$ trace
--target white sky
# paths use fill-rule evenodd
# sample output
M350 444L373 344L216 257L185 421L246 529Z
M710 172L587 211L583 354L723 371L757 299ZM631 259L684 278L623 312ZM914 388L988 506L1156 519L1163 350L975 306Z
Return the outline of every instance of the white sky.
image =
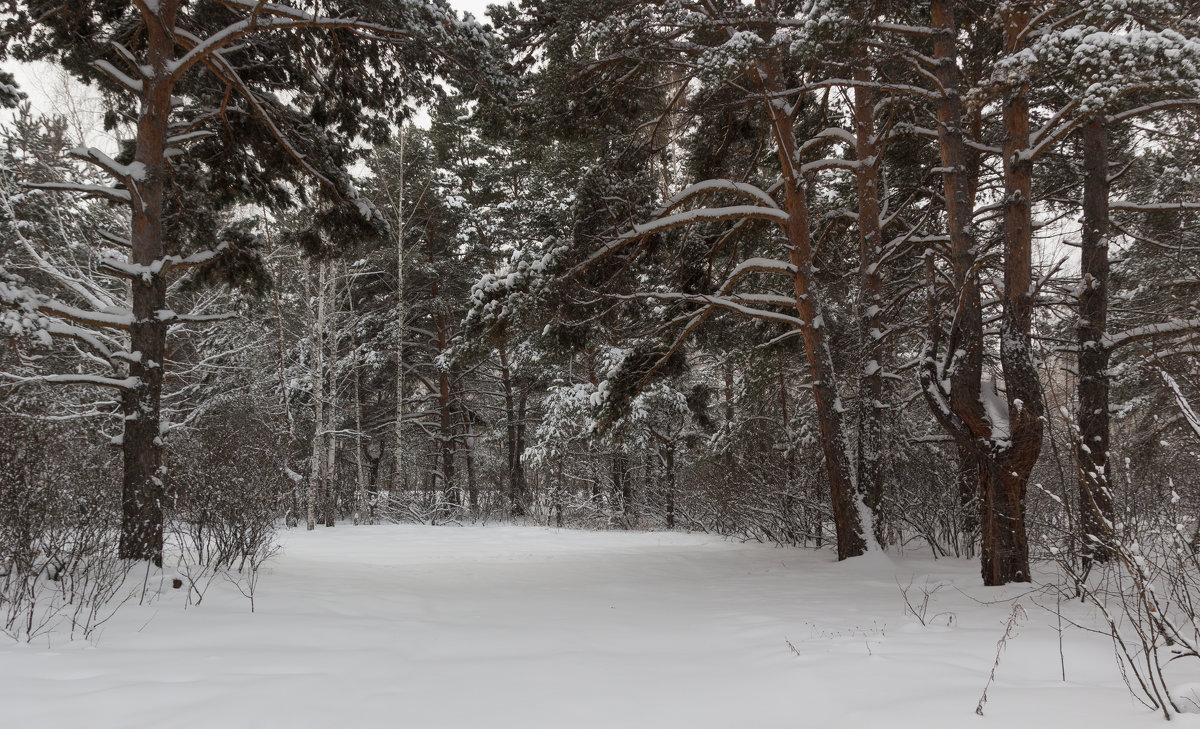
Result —
M486 18L486 8L492 4L505 4L505 2L497 2L497 0L449 0L449 4L459 10L469 12L473 14L481 20Z

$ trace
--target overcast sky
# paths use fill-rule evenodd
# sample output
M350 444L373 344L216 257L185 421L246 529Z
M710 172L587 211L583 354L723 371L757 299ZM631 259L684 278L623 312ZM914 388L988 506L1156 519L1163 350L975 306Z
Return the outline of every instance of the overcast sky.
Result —
M485 19L487 6L493 4L506 4L503 2L497 2L497 0L450 0L450 5L461 11L470 12L481 19Z

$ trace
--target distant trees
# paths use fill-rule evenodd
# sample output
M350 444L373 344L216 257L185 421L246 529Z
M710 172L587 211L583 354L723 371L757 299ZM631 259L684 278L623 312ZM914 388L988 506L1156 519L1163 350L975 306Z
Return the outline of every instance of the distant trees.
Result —
M128 457L126 553L153 559L160 482L164 400L187 445L236 454L233 442L191 428L235 428L285 476L267 490L246 484L247 500L331 525L343 517L444 522L501 518L625 528L699 528L782 544L834 544L839 559L920 541L939 554L979 554L985 584L1026 581L1051 545L1090 570L1151 519L1167 490L1200 507L1178 400L1197 401L1197 120L1200 50L1193 3L1009 2L993 8L958 2L590 2L534 0L492 10L495 36L435 5L397 2L292 8L238 2L95 9L88 17L123 47L60 35L84 16L65 11L9 42L18 57L56 57L112 94L133 94L148 112L113 124L138 134L118 155L81 148L72 166L56 163L63 132L23 117L9 136L2 322L16 343L4 365L10 382L70 384L45 412L119 418ZM166 442L173 467L219 468ZM174 45L146 27L174 6ZM119 397L86 406L78 388L100 383ZM257 403L254 422L229 422L232 403ZM428 127L404 122L415 102L429 110ZM236 326L219 318L224 303L246 315ZM235 281L252 285L221 292L207 284Z
M428 95L432 74L485 49L485 37L477 27L461 24L443 3L348 3L338 8L278 5L246 1L193 4L166 0L125 4L84 2L44 13L40 3L17 3L10 21L9 50L20 59L56 59L82 80L101 82L111 94L113 123L129 123L134 137L115 157L92 147L73 152L108 178L108 183L61 181L35 183L37 189L95 196L129 207L129 230L108 231L108 238L129 252L102 262L105 274L125 280L131 297L119 307L79 308L48 301L38 308L50 316L128 339L128 347L112 350L106 358L111 375L61 375L59 380L105 386L117 392L124 416L122 557L161 562L164 488L162 390L168 360L167 337L170 327L211 320L216 314L175 311L166 302L173 281L192 268L256 274L257 241L222 233L215 214L224 207L251 202L279 208L293 204L297 195L317 194L325 207L306 238L318 241L322 229L343 237L363 235L382 223L375 211L360 198L344 168L355 159L349 141L358 135L378 141L405 112L404 98ZM206 223L189 216L197 206L210 215ZM130 98L138 113L121 119Z
M962 3L934 0L923 7L879 3L705 3L674 5L618 3L600 8L581 3L525 4L503 27L516 44L544 38L546 64L530 74L529 102L556 126L522 127L591 152L590 180L580 189L575 214L589 221L552 260L561 321L575 320L596 343L625 342L627 366L612 373L611 393L637 392L657 376L699 365L701 352L753 345L723 332L684 346L719 311L771 323L757 343L766 348L797 334L805 343L808 376L841 558L859 553L865 543L864 513L880 522L886 502L911 529L900 485L888 485L880 458L889 447L920 448L887 412L913 401L887 364L893 350L902 369L918 376L935 424L956 445L960 531L980 530L984 579L989 585L1030 579L1026 498L1050 419L1042 371L1049 338L1036 312L1076 304L1079 308L1079 383L1075 473L1079 473L1080 548L1087 559L1103 557L1104 531L1115 528L1104 475L1107 367L1101 358L1126 338L1103 335L1101 248L1110 165L1100 160L1101 126L1149 113L1157 126L1193 102L1195 32L1182 5L1142 9L1012 3L993 14L965 12ZM1055 297L1066 262L1044 259L1048 230L1071 236L1062 220L1070 188L1082 216L1083 283L1075 300ZM1185 316L1130 331L1128 336L1187 341L1194 329ZM1130 211L1186 214L1187 206L1123 204ZM1074 168L1070 148L1082 137L1082 166ZM1051 73L1058 64L1078 69L1068 79ZM787 293L768 285L775 276L791 282ZM936 187L914 165L944 177ZM613 398L618 413L630 403L628 394ZM856 291L838 279L856 271ZM636 310L654 323L635 327ZM654 177L671 181L662 188L644 183ZM836 348L858 350L840 362ZM889 528L879 526L875 538L886 542ZM928 292L924 311L915 296Z

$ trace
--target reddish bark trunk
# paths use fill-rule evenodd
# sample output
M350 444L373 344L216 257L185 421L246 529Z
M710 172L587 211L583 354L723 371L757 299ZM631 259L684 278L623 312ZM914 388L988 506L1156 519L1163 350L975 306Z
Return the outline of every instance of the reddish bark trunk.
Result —
M961 82L954 45L957 32L951 0L932 0L938 78L945 92L938 106L940 151L942 158L956 306L944 366L924 374L925 388L939 422L955 437L963 458L963 474L976 469L979 479L982 576L986 585L1030 581L1024 507L1028 479L1041 449L1044 408L1041 387L1032 352L1032 158L1029 143L1028 89L1022 85L1008 90L1004 100L1004 294L1002 302L1000 354L1008 412L1006 422L991 422L981 402L983 333L977 258L970 231L974 187L962 129ZM1016 3L1006 13L1006 51L1013 54L1020 49L1029 21L1029 3ZM940 376L950 380L949 401L943 405L931 391ZM931 342L938 342L938 323L931 312Z
M119 549L119 557L162 564L165 477L160 419L167 327L159 313L165 310L166 283L162 274L131 278L133 324L130 328L131 374L139 383L121 399L124 417L123 454L122 521ZM174 57L174 40L168 30L174 27L179 0L164 0L158 5L157 18L146 21L146 66L148 71L137 128L134 161L144 166L145 174L138 182L132 218L130 262L148 268L164 256L165 231L163 207L168 171L165 153L169 131L173 82L169 75L169 65Z
M1003 147L1005 196L1004 219L1005 246L1003 308L1000 327L1000 355L1008 407L1009 444L997 456L1002 494L995 501L997 522L990 531L996 539L983 542L985 584L1026 582L1031 580L1025 524L1024 501L1028 479L1040 454L1044 424L1044 408L1040 378L1034 362L1031 337L1033 302L1032 258L1032 155L1030 147L1028 86L1020 85L1009 91L1003 112L1006 136ZM1018 52L1030 21L1029 2L1013 4L1006 20L1005 36L1008 53ZM992 569L987 569L989 556Z
M883 437L886 406L883 402L883 285L881 269L883 248L879 201L878 156L874 115L875 95L870 88L859 85L854 88L854 108L857 167L856 171L860 252L859 284L860 298L860 329L863 366L859 384L858 467L858 488L864 502L874 515L874 537L878 543L884 544L882 509L885 470ZM865 46L860 45L857 52L858 62L854 74L855 81L865 84L872 79Z
M798 146L791 116L783 105L772 103L767 105L773 124L782 176L786 209L789 216L786 228L790 250L790 262L797 270L793 278L797 315L804 322L801 328L811 379L830 490L839 559L861 555L866 551L867 545L859 509L844 420L844 411L838 393L832 358L824 326L820 297L813 284L814 271L806 194L797 159ZM787 87L777 61L769 60L760 65L760 75L765 93L774 98L781 98Z

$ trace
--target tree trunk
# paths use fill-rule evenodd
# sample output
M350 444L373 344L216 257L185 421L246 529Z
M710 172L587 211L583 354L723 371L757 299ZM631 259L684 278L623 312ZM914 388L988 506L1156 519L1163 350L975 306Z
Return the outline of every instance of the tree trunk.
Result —
M404 240L405 222L404 218L405 170L405 138L403 128L400 132L399 187L396 204L397 248L397 298L396 321L396 372L394 452L394 458L392 490L395 498L401 498L407 481L404 466L404 439L403 435L405 372L403 353L403 346L405 334L405 303Z
M328 334L328 354L323 371L323 377L326 407L325 445L326 449L325 464L323 471L322 494L321 500L324 526L329 527L335 526L336 489L337 465L337 408L338 394L334 369L337 361L339 345L337 326L330 326ZM327 267L329 271L329 292L328 296L330 305L336 306L338 293L337 281L330 263Z
M981 483L979 460L974 449L961 445L957 447L959 466L956 476L959 500L961 534L958 547L965 556L973 556L975 539L979 526Z
M528 384L520 384L517 400L515 443L515 470L514 474L516 499L522 505L527 498L528 482L523 457L526 447L528 388ZM521 506L521 515L525 512L525 506Z
M664 479L666 483L666 527L672 530L675 526L675 503L676 481L675 458L675 447L673 443L663 443L663 453Z
M781 366L778 373L785 454L785 477L781 505L786 533L791 544L806 544L808 526L805 520L801 522L799 530L795 529L795 503L794 494L796 469L795 464L795 450L791 432L787 391L784 368Z
M992 422L982 404L983 325L976 251L970 233L974 188L963 135L961 83L956 54L957 30L951 0L932 0L937 75L944 94L938 106L939 136L954 281L955 311L947 348L947 361L941 370L951 382L946 407L931 393L942 385L932 382L934 373L924 375L924 386L938 421L955 437L962 456L960 494L962 502L969 472L977 471L980 498L981 572L986 585L1030 581L1024 509L1025 488L1041 448L1043 405L1040 382L1033 360L1031 340L1032 312L1032 159L1029 147L1028 88L1021 86L1009 90L1004 101L1004 294L1000 330L1000 359L1004 376L1007 422ZM1007 10L1005 34L1007 53L1017 53L1029 21L1028 3L1017 3ZM939 327L935 311L931 311L931 341L936 342ZM928 262L932 290L932 258Z
M630 528L635 517L633 505L633 487L629 470L628 457L618 451L614 451L611 462L612 496L613 500L619 503L621 520L626 528Z
M958 64L953 0L933 0L932 11L935 40L936 75L944 91L937 108L940 153L943 170L947 227L950 239L952 273L954 281L955 308L950 347L952 353L948 369L951 380L950 404L954 413L975 432L985 427L986 418L981 401L981 390L983 363L983 334L981 298L972 225L974 199L971 169L965 145L961 91L961 75ZM973 438L960 449L960 474L978 473L981 445ZM972 490L979 480L970 479Z
M551 498L551 507L555 516L555 525L559 528L563 528L563 511L562 498L564 491L564 480L562 459L557 462L556 471L556 475Z
M885 472L883 434L887 408L883 401L883 286L881 269L883 249L879 199L878 158L874 113L875 95L871 89L860 85L854 88L855 133L856 137L858 221L860 249L859 285L860 293L860 331L863 366L859 384L858 463L858 488L863 502L873 513L874 537L880 545L884 545L882 503ZM854 79L864 84L872 80L866 47L859 44Z
M981 572L985 585L1001 585L1013 582L1030 582L1028 547L1025 525L1024 492L1026 480L1006 469L1005 465L994 460L981 461L980 476L982 542L981 559Z
M1078 438L1076 444L1076 455L1079 472L1079 495L1081 552L1085 568L1092 562L1108 562L1112 555L1111 534L1114 515L1109 483L1108 455L1110 431L1108 366L1110 352L1103 342L1107 325L1109 204L1107 131L1102 118L1095 118L1083 127L1083 153L1084 183L1080 270L1078 339L1079 343L1078 368Z
M317 311L315 326L313 333L313 351L310 363L310 382L314 411L314 432L312 438L309 479L306 496L306 529L310 531L315 528L316 518L316 504L319 486L322 482L322 454L323 432L325 426L324 407L323 369L325 316L325 286L326 272L325 263L318 263ZM306 283L310 280L306 270Z
M521 458L523 450L523 413L526 395L522 391L520 406L521 413L518 412L512 374L505 349L501 347L499 351L501 365L500 374L504 390L506 427L506 447L508 484L508 496L510 507L510 516L515 517L524 516L525 510L523 503L524 493L524 470Z
M355 460L357 473L354 524L367 524L371 522L368 505L368 482L366 460L366 449L363 434L362 418L363 414L363 406L361 388L361 377L357 335L358 321L354 308L353 293L348 290L347 295L349 311L351 319L351 334L355 419Z
M844 410L838 393L832 358L825 330L820 297L812 282L814 274L808 212L804 183L797 162L798 146L790 113L784 104L772 103L767 105L773 124L782 176L788 220L786 230L790 247L790 262L797 270L793 278L797 314L803 322L801 330L805 345L829 483L839 559L862 555L867 548L859 497L856 489L844 419ZM760 76L766 93L773 98L782 96L787 89L778 61L771 59L762 63Z
M445 503L449 506L461 505L460 495L458 494L455 470L456 433L457 425L454 415L454 404L449 373L441 370L438 381L438 399L440 420L439 443L441 458L441 485ZM435 318L439 354L446 352L449 346L448 325L445 314L439 312ZM434 300L438 299L439 289L435 282L432 289L431 295Z
M473 517L480 513L480 504L474 465L474 450L471 444L472 433L470 417L467 407L462 407L460 411L463 430L463 441L465 452L465 459L467 470L467 485L468 503Z
M1024 501L1028 479L1040 454L1044 424L1044 407L1040 378L1034 362L1031 337L1033 301L1032 280L1032 157L1030 148L1028 87L1021 84L1010 91L1004 105L1004 223L1005 243L1003 308L1000 325L1000 355L1008 407L1009 444L1000 459L1000 483L1004 496L995 500L998 523L984 530L997 538L983 543L985 559L990 548L991 571L984 563L984 584L1000 584L1031 581L1024 515ZM1022 2L1011 6L1006 22L1006 46L1009 53L1018 52L1030 22L1030 3Z
M460 505L461 501L458 494L455 469L456 435L456 425L454 415L449 376L444 373L439 377L439 413L440 417L439 444L441 459L441 487L444 501L449 505Z
M378 501L379 487L379 473L382 460L382 445L376 440L372 439L367 443L366 452L369 460L367 491L368 495L369 517L373 523L375 505Z
M120 558L162 564L165 479L161 425L161 403L168 324L159 314L166 310L166 283L163 273L131 277L130 375L137 384L120 398L125 427L122 439L123 470L121 531L118 551ZM164 0L154 9L155 21L146 22L146 78L137 128L134 161L144 167L144 176L138 181L132 215L130 263L155 271L164 255L165 226L163 218L164 194L169 174L166 155L174 82L171 77L175 40L172 36L179 0Z
M281 449L281 459L288 484L291 503L290 510L285 519L285 524L290 527L295 527L298 523L300 508L300 493L301 477L293 472L290 465L295 436L295 425L291 410L290 396L286 372L285 341L281 302L279 291L284 288L283 267L281 263L275 272L276 284L272 292L276 323L278 370L277 371L286 430L284 442ZM274 253L270 231L268 226L268 257Z

